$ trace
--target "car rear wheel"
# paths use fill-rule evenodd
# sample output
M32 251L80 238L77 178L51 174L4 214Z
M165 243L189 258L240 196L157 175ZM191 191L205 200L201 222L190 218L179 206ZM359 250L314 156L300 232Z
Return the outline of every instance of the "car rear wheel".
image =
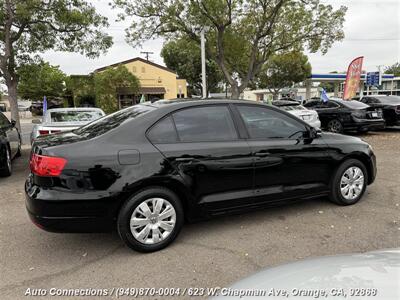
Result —
M358 160L354 159L349 159L340 165L335 174L332 180L330 198L331 201L337 204L342 205L351 205L357 203L362 197L366 189L367 184L368 180L368 176L366 168L362 162Z
M10 151L8 147L7 146L4 150L2 155L4 156L3 159L3 160L5 163L5 164L4 168L0 170L0 176L10 176L12 173L11 155Z
M327 130L334 133L343 133L343 126L341 122L339 120L335 119L330 121L329 122L327 126Z
M134 250L142 252L151 252L160 250L166 247L176 238L180 231L184 221L184 215L181 203L177 196L171 191L165 188L159 187L151 187L142 190L136 194L125 203L119 212L117 224L119 235L126 245Z

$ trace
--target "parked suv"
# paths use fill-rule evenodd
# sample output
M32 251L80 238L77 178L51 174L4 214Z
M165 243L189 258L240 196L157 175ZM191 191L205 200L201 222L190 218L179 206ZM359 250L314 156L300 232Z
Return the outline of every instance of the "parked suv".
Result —
M370 146L358 138L329 133L321 133L303 121L288 113L272 106L247 101L231 100L211 100L185 101L159 101L152 104L139 104L104 117L71 132L61 133L37 138L33 144L30 163L31 171L25 185L27 210L33 222L43 229L64 232L83 232L104 230L116 227L122 240L133 249L145 252L155 251L167 246L176 238L184 222L203 219L218 215L243 211L305 199L329 197L334 203L341 205L352 205L360 200L369 184L374 181L376 172L375 157Z

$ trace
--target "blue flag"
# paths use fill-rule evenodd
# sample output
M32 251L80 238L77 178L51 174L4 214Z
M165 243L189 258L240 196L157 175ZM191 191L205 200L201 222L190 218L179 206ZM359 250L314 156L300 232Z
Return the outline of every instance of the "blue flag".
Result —
M325 90L323 88L320 96L320 99L324 102L328 102L329 100L329 99L328 95L327 95Z
M43 101L43 115L46 113L47 109L47 100L46 96L44 96Z

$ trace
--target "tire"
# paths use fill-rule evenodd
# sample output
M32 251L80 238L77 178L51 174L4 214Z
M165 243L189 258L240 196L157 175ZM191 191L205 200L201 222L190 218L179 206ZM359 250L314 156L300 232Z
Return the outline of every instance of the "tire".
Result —
M0 170L0 176L6 177L11 176L12 172L11 157L11 155L9 147L6 146L2 153L0 151L0 155L3 155L3 161L7 162L6 163L3 169Z
M15 156L17 159L17 157L21 157L22 153L21 152L21 140L20 138L17 152Z
M125 202L118 215L117 223L117 227L119 235L126 245L132 249L141 252L152 252L160 250L166 247L176 239L184 223L184 213L182 205L177 195L168 189L161 187L148 187L138 192ZM168 217L162 219L163 215ZM157 210L160 212L158 215Z
M327 125L327 130L334 133L343 133L344 129L342 124L338 119L334 119L330 121L329 121Z
M358 129L357 132L360 133L366 133L370 130L368 128L366 129Z
M368 181L368 175L367 170L365 166L361 161L354 159L348 159L341 164L336 171L332 179L331 185L330 200L334 203L345 206L348 205L352 205L358 202L362 197L366 189ZM362 171L362 178L355 176L351 178L354 174L359 174L358 171ZM361 186L356 183L362 183L362 186ZM347 191L345 187L349 187ZM341 188L344 188L343 193ZM346 181L349 182L346 185Z

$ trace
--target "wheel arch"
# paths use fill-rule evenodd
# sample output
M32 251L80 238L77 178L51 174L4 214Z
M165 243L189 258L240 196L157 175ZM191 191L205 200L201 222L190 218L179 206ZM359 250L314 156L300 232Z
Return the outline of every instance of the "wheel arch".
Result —
M358 160L363 163L365 167L367 170L368 181L367 184L369 185L373 180L373 165L371 160L369 156L366 154L362 152L355 152L348 155L342 159L341 163L349 159L354 159Z
M168 189L177 195L182 204L185 215L185 218L190 217L190 213L192 205L192 197L189 191L183 182L179 181L178 179L172 178L166 177L168 178L150 178L144 179L132 185L127 193L127 197L121 201L117 210L114 214L115 217L117 217L120 210L125 202L133 196L133 195L146 188L155 187L167 188Z

